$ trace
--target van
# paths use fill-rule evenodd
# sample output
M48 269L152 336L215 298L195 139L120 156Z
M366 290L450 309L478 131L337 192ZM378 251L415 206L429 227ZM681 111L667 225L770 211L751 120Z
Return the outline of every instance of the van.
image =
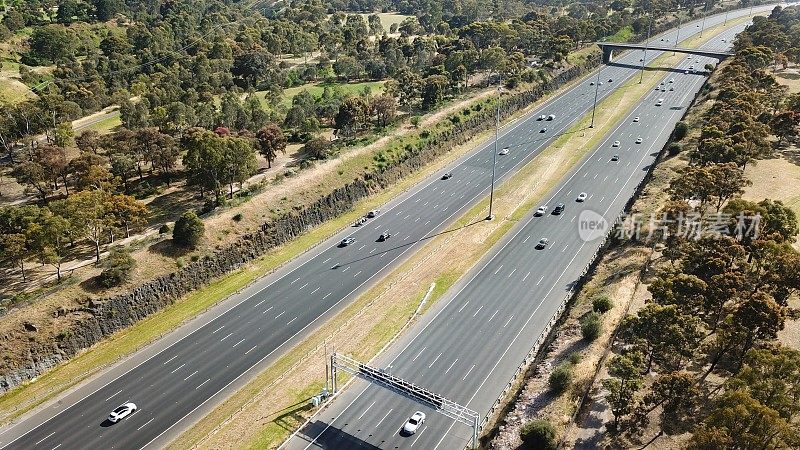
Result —
M659 98L656 103L655 105L658 106L662 106L664 101L664 98Z

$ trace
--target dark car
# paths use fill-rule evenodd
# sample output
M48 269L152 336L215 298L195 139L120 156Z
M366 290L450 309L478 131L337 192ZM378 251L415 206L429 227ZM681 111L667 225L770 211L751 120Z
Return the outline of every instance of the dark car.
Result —
M381 242L385 241L391 237L391 234L388 232L384 232L378 237L378 241Z
M561 214L564 210L565 208L565 204L563 203L558 203L552 212L552 214L557 215Z
M352 237L347 237L340 242L339 246L341 247L345 247L352 244L356 242L356 239Z
M452 173L448 172L448 173L443 174L441 178L442 180L446 180L452 177Z

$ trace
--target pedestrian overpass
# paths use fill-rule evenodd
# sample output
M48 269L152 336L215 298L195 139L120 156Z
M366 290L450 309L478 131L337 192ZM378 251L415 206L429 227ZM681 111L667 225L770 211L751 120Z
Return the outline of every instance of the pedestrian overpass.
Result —
M613 61L614 51L633 50L641 50L668 51L711 57L721 60L734 54L733 52L726 51L695 49L697 48L687 48L657 45L650 45L622 43L596 42L602 51L602 60L605 65Z

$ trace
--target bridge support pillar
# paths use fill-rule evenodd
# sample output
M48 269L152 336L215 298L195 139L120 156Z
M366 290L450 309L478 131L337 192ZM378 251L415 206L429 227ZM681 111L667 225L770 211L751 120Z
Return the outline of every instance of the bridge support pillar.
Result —
M608 64L613 61L613 48L609 46L603 46L602 49L602 60L604 64Z

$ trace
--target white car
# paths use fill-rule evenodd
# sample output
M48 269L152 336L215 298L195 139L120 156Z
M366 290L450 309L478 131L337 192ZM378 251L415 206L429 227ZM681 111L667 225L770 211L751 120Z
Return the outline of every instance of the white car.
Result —
M603 82L599 82L598 85L598 86L602 86L603 84Z
M424 422L427 416L421 411L417 411L410 417L403 427L403 431L408 434L414 434Z
M640 117L636 116L633 120L633 122L640 122Z
M369 218L373 218L377 216L380 212L380 210L375 209L377 210L372 210L367 213L366 216L367 217Z
M635 144L641 144L643 140L642 137L638 137L635 142L637 143Z
M112 423L116 423L128 416L132 414L138 409L136 405L132 402L128 402L116 408L112 411L108 417L108 421Z
M537 244L535 245L536 249L545 249L549 242L550 241L546 238L541 238Z
M611 161L618 161L619 159L619 155L616 154L612 156Z
M546 116L545 115L541 115L536 119L540 121L547 119L546 118Z
M546 119L547 121L551 121L555 119L555 115L551 114L549 115L548 115Z
M536 210L534 215L537 216L541 216L545 214L548 208L548 206L546 205L542 205Z
M506 148L501 149L498 153L498 155L507 155L509 152L509 148L506 147Z
M619 147L620 145L620 141L617 140L612 143L612 147Z
M669 90L670 91L674 91L674 87L670 87Z
M577 202L584 202L587 198L588 197L587 193L583 192L581 192L576 199Z
M671 78L669 81L669 83L674 83L674 78Z

